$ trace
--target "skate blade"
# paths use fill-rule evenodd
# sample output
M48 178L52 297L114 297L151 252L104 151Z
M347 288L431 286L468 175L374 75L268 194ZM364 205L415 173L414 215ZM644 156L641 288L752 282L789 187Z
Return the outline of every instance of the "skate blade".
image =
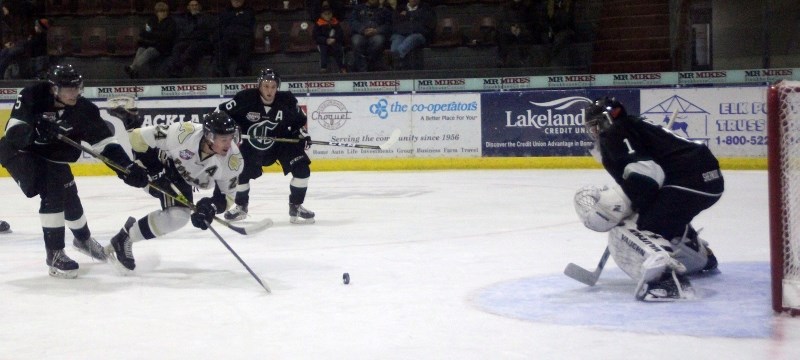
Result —
M51 277L59 278L64 279L74 279L76 278L78 274L78 270L61 270L54 267L49 267L49 271L48 272Z
M312 218L306 219L299 217L290 217L290 223L299 225L303 225L314 224L316 219Z
M247 214L229 217L227 213L223 215L224 219L230 222L236 222L241 221L247 219L248 215Z
M104 256L102 259L94 256L89 252L83 249L73 245L73 248L79 252L91 258L96 261L100 262L101 263L106 263L107 261L107 256L104 250L103 255Z
M108 260L108 263L110 263L118 274L122 276L127 276L134 273L133 271L125 267L116 257L116 253L112 245L109 244L108 246L104 247L104 251Z

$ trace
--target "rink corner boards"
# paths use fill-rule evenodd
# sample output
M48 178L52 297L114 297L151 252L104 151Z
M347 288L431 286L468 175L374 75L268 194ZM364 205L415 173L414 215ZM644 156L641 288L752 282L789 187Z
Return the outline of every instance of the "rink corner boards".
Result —
M311 167L313 171L374 171L407 170L492 169L599 169L600 165L590 157L483 157L481 158L439 158L389 159L359 159L313 160ZM737 157L735 158L719 158L720 163L723 170L767 170L767 158ZM78 163L71 165L75 176L89 176L114 175L113 171L103 164L97 163ZM275 166L263 168L265 172L279 172L281 167ZM0 176L5 177L9 176L8 172L0 166Z

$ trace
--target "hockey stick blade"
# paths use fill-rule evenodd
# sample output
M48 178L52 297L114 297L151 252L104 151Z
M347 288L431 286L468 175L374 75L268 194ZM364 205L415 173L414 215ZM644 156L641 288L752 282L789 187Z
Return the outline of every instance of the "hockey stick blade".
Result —
M598 279L593 272L591 272L573 263L569 263L564 270L564 274L569 277L580 282L589 286L594 286Z
M390 148L394 146L397 141L398 141L401 134L401 130L399 129L395 129L391 134L388 140L384 143L380 145L379 146L380 149L385 150Z
M602 256L594 272L591 272L573 263L569 263L564 270L564 274L569 277L580 282L593 287L597 282L610 255L610 251L608 247L606 247Z
M244 226L237 226L232 224L225 221L224 224L229 228L234 231L243 235L251 235L265 230L273 225L273 221L269 218L267 218L258 222ZM215 218L219 222L223 222L223 220Z

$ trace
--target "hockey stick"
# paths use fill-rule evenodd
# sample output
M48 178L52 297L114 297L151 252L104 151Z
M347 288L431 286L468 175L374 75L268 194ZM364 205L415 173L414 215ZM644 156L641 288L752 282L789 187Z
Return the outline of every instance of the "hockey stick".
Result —
M387 141L379 145L367 145L345 142L332 142L311 140L310 144L342 147L348 147L381 150L385 150L392 147L398 140L401 133L400 129L395 129L390 136ZM292 143L299 143L301 140L297 138L282 138L262 136L252 136L255 138L259 140L270 140L275 142ZM242 139L248 139L252 137L247 135L242 135Z
M266 283L261 280L254 272L229 245L218 233L211 225L210 223L206 222L207 227L230 252L243 266L250 274L264 289L267 293L271 294L271 290Z
M672 114L666 126L664 127L668 130L672 130L671 128L675 121L677 117L678 111L678 109L675 109Z
M90 148L84 146L61 134L56 134L59 140L85 152L102 161L106 164L114 169L128 175L129 170L116 163L110 159ZM222 224L236 232L245 235L250 235L264 230L273 225L273 221L268 218L256 223L243 227L236 226L221 218L214 216L214 220ZM196 211L196 206L190 202L183 196L177 196L161 188L151 182L147 185L155 190L160 192L167 196L188 207L193 211Z
M596 269L592 272L589 271L573 263L569 263L564 270L564 274L573 279L590 286L594 286L598 280L610 255L610 251L608 247L606 247Z

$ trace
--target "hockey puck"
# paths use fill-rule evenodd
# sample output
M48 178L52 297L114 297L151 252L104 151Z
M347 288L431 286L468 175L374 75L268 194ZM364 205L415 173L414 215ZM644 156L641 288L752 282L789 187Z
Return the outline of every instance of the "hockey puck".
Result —
M344 284L346 285L350 283L350 278L349 273L344 272L342 277L343 281Z

